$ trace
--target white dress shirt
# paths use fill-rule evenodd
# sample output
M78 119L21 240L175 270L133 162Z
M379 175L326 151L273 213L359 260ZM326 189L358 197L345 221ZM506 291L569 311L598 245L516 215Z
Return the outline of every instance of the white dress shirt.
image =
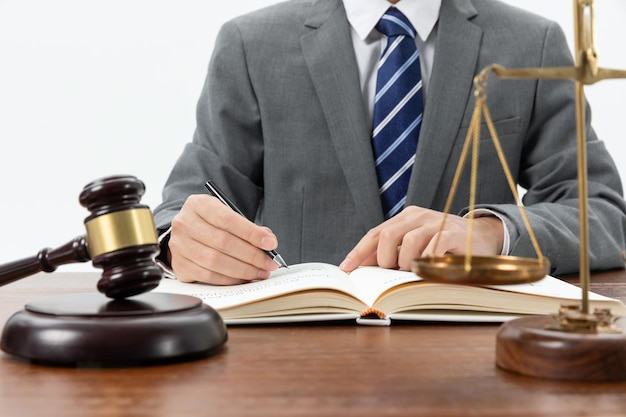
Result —
M348 20L351 26L352 41L356 56L364 102L368 111L370 123L372 119L376 85L377 63L387 43L387 38L376 30L375 26L386 11L392 4L387 0L343 0ZM415 40L419 52L422 76L424 105L426 106L428 83L432 69L435 50L436 28L441 4L441 0L412 0L410 1L400 1L394 6L404 14L414 27L418 35Z
M442 0L404 0L393 4L386 0L342 0L351 28L352 41L359 71L361 89L365 106L368 111L368 120L371 127L373 116L374 100L376 89L377 63L387 43L387 38L374 28L385 12L391 7L395 7L405 15L417 32L415 42L420 55L420 61L423 87L422 91L424 108L427 104L427 96L429 81L433 66L437 33L437 24ZM501 254L505 255L509 253L511 237L519 235L513 224L498 213L488 210L475 210L475 217L487 215L496 216L503 222L504 229L503 244Z

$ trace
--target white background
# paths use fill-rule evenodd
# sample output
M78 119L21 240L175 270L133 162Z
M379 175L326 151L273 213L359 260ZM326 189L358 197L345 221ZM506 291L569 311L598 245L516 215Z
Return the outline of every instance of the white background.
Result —
M203 0L0 0L0 165L1 225L0 264L36 254L43 247L56 247L84 232L83 219L90 213L78 203L78 194L88 182L101 177L116 174L133 174L145 182L147 191L141 202L153 208L160 202L160 191L172 166L186 142L190 141L195 125L195 107L217 31L225 20L248 11L279 2L275 0L232 0L225 3ZM626 180L626 154L622 131L626 114L626 80L609 80L587 87L586 91L593 108L594 126L613 154L622 175ZM626 54L622 44L626 37L626 0L596 0L596 41L601 67L626 69ZM573 0L505 0L510 3L552 18L562 25L573 49ZM91 263L61 266L59 270L91 270Z

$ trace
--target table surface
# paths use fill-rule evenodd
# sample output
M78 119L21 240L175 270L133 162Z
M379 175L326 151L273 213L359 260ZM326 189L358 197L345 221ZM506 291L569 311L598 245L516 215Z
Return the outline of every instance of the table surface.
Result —
M181 417L202 415L221 416L443 416L626 416L626 383L594 383L559 381L527 377L501 370L495 366L495 342L499 324L442 324L416 323L377 327L346 324L323 324L228 327L229 339L224 349L210 357L184 363L132 368L65 368L26 363L0 352L0 415L5 416L151 416ZM40 273L0 288L0 321L2 325L26 303L51 294L94 292L98 273L56 272L52 274ZM592 275L591 290L626 301L626 270L616 270Z

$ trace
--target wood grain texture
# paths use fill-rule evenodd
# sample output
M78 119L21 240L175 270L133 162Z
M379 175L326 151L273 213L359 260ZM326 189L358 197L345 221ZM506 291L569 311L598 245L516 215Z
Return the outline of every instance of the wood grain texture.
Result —
M230 327L227 347L215 356L186 363L140 368L101 369L56 368L22 363L5 354L0 354L0 408L2 416L84 416L93 417L116 416L332 416L561 416L566 415L623 416L626 409L626 383L601 383L546 380L518 375L498 368L495 363L495 345L499 325L443 324L420 323L375 327L340 324ZM36 275L0 288L0 324L31 300L52 294L95 291L98 274L56 273ZM626 300L626 272L622 270L593 275L591 290Z
M590 334L549 330L545 327L554 322L551 316L533 316L511 321L502 326L496 337L496 364L503 369L534 377L578 381L597 381L601 382L626 381L626 326L623 318L616 323L622 333L596 333Z

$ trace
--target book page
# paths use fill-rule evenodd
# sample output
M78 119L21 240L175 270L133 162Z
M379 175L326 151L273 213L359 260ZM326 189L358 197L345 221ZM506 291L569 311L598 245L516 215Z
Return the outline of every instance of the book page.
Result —
M561 299L580 300L582 296L582 288L551 276L547 276L542 279L534 282L514 285L497 285L488 287L500 290L549 297L553 297ZM589 300L608 300L611 298L589 291L588 292Z
M344 272L334 265L321 263L303 263L275 270L268 279L255 281L249 283L227 286L220 286L198 283L184 283L174 279L163 279L155 291L164 292L170 292L194 296L201 299L207 304L218 310L247 304L253 301L268 299L287 294L318 289L329 289L351 294L357 298L358 291L353 283Z
M422 279L413 272L388 269L376 266L362 266L350 273L350 278L358 289L357 295L369 306L373 306L378 298L386 291L392 288L405 283L422 281Z
M547 276L537 282L512 285L499 285L486 287L452 284L442 284L423 281L417 285L405 284L388 291L376 300L373 306L393 317L399 317L394 313L410 314L428 310L432 312L445 310L470 311L487 313L488 312L510 314L551 314L557 312L561 304L566 303L579 302L582 295L581 288L551 276ZM615 313L621 315L626 311L626 307L618 300L603 296L596 293L589 292L590 308L610 308Z

